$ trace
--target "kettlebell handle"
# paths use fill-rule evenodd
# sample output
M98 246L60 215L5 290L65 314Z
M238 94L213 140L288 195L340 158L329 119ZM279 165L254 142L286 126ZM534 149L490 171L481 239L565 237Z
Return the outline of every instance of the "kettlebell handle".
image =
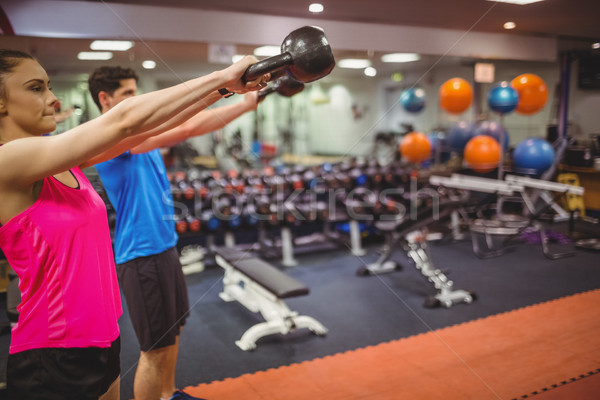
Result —
M270 72L272 74L283 69L292 64L293 58L288 52L267 58L256 63L248 67L243 76L241 81L245 82L257 79L262 75Z

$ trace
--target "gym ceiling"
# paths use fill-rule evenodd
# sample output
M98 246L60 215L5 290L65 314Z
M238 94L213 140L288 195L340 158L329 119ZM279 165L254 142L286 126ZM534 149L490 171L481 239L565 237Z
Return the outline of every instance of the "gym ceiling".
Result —
M255 46L264 44L279 45L286 33L301 25L319 25L325 29L337 59L347 57L376 59L385 52L419 52L423 61L402 67L418 69L435 62L462 63L486 59L510 59L534 62L556 62L560 50L591 51L591 44L600 41L600 2L596 0L547 0L523 6L480 0L369 0L321 0L326 10L319 15L308 13L308 2L265 0L252 2L247 0L46 0L0 0L0 5L8 20L0 25L6 35L0 37L2 44L27 50L35 54L50 72L56 74L83 74L90 71L91 64L76 61L77 52L89 49L90 39L101 38L111 39L124 38L136 40L136 46L126 54L117 55L112 62L120 63L154 57L165 62L164 74L181 73L181 79L188 73L206 72L200 66L207 62L207 45L214 43L236 44L237 53L251 53ZM503 23L514 21L518 26L512 31L503 30ZM7 26L18 36L10 36ZM206 65L206 70L214 70L214 66Z

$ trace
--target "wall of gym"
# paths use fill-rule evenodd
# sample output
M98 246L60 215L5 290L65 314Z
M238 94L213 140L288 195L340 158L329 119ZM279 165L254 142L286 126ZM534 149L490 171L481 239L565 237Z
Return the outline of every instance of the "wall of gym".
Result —
M281 132L287 129L293 133L293 149L296 154L353 155L369 154L376 134L380 132L403 132L406 123L423 133L446 128L461 120L476 121L482 119L499 120L499 116L488 111L485 98L492 84L479 84L474 104L461 115L450 115L441 110L438 103L438 91L441 84L449 78L460 77L473 84L473 60L484 60L495 65L495 82L508 81L523 73L538 74L545 82L549 91L549 100L541 111L532 115L507 114L502 121L508 132L511 146L528 137L546 137L546 125L556 123L559 94L557 86L560 74L558 54L560 45L554 39L513 35L509 40L503 35L435 29L277 17L155 7L142 7L122 4L106 5L80 1L49 0L42 2L22 1L4 5L17 34L33 36L108 38L128 38L134 30L137 39L150 40L197 41L251 44L249 40L272 43L273 37L282 38L292 26L318 24L324 28L334 49L361 51L412 51L457 60L453 65L431 63L432 67L405 73L402 81L393 83L387 73L372 78L366 77L359 72L353 77L338 78L335 73L317 83L308 84L305 90L292 98L270 96L260 107L257 120L256 115L248 114L231 123L220 135L226 139L239 129L248 150L257 131L262 142L281 148ZM598 132L599 121L600 91L577 89L577 60L571 64L568 135L583 138ZM61 81L61 76L52 75L54 89L63 104L82 104L81 117L68 119L57 128L59 132L99 114L88 95L84 78ZM155 75L150 72L140 71L140 92L162 88L190 77L188 71L175 71L168 77ZM420 113L407 113L400 104L399 97L402 90L418 85L426 91L426 107ZM207 154L213 139L209 136L191 141L201 154ZM200 67L194 68L194 74L204 74L214 69L209 66L204 70ZM177 22L178 29L168 29L165 18ZM223 30L223 21L237 29ZM227 101L240 101L235 96ZM128 22L123 24L115 15Z
M501 117L488 109L485 96L493 84L478 84L479 96L467 111L459 115L449 114L439 107L438 91L441 84L452 77L461 77L473 83L473 65L458 65L449 67L437 67L430 70L407 73L401 82L392 82L388 75L370 78L357 73L355 78L328 79L318 82L307 84L304 91L290 98L279 96L268 96L255 113L249 113L232 122L219 134L225 141L239 129L242 135L245 150L249 151L256 131L262 141L278 148L282 145L281 134L287 128L293 135L293 153L301 155L367 155L371 151L374 137L378 132L403 132L405 123L412 125L416 131L427 133L447 129L457 122L463 120L474 122L483 119L500 121ZM535 63L523 61L494 61L496 81L509 81L521 73L535 73L547 83L550 99L541 111L533 115L509 114L502 117L502 122L509 134L510 144L514 145L529 137L546 137L546 126L557 123L559 67L556 63ZM596 111L600 108L600 91L580 90L577 86L577 60L572 65L569 105L569 136L584 138L599 131L600 117ZM82 104L83 119L95 118L99 113L88 94L86 82L54 81L56 94L66 104ZM419 87L425 90L427 98L424 109L417 113L406 112L398 100L402 91L411 87ZM144 92L161 88L173 83L140 71L140 91ZM189 140L201 155L211 155L212 134ZM82 120L72 117L58 126L59 131L68 129ZM234 96L221 102L241 101L240 97Z

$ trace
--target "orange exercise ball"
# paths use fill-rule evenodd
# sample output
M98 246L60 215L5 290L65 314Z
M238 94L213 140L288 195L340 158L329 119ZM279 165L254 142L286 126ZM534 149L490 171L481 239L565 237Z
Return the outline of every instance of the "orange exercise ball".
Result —
M516 109L517 112L523 114L528 115L536 113L542 109L546 103L548 98L548 90L544 81L538 75L527 73L518 76L511 81L511 84L518 94L519 99Z
M404 136L400 144L400 152L403 158L412 163L418 163L427 160L431 155L431 144L425 133L415 132L411 132Z
M461 78L452 78L447 81L441 86L439 91L440 103L441 108L445 110L446 112L454 114L459 114L468 109L471 104L473 97L473 91L469 83L465 80Z
M477 172L486 173L495 169L498 165L501 155L501 148L497 140L490 136L486 135L479 135L470 139L467 143L464 150L464 158L470 168Z

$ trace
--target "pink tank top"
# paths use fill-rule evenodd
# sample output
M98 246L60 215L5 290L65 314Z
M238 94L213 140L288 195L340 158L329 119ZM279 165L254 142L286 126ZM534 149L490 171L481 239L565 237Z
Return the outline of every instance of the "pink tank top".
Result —
M39 198L33 205L0 227L0 246L10 264L19 277L22 301L18 308L20 313L18 323L13 327L10 350L11 354L35 348L78 347L108 347L119 335L118 319L122 311L105 205L78 167L71 170L79 184L79 188L71 188L52 177L45 177Z

